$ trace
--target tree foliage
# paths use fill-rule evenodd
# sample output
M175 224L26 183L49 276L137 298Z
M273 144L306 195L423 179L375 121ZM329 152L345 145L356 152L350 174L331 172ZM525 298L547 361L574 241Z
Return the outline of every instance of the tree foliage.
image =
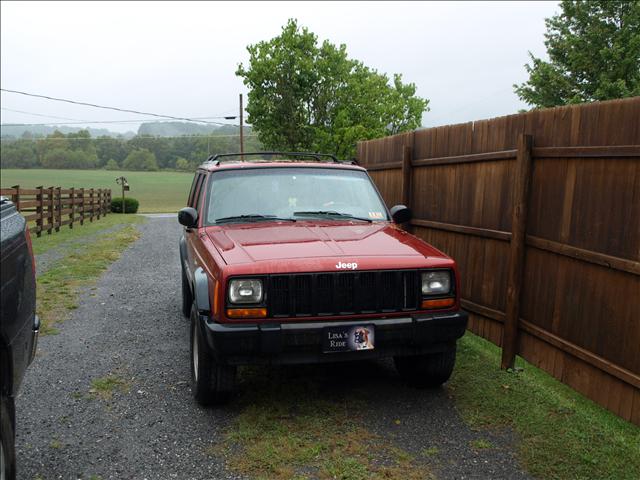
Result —
M123 163L123 168L128 170L158 171L158 165L155 154L148 150L143 148L138 148L131 151Z
M515 91L522 100L536 107L547 107L640 95L640 1L574 0L565 0L561 2L561 13L546 20L545 44L549 58L548 62L536 57L529 53L532 63L525 65L530 80L520 85L514 85Z
M105 170L109 170L114 171L119 169L120 168L118 164L115 159L111 159L104 165Z
M248 66L239 65L236 73L249 89L247 109L248 120L267 149L298 151L310 150L350 157L354 155L356 141L402 132L420 127L423 112L427 110L428 100L417 97L415 84L403 84L401 75L394 75L392 81L386 76L347 56L345 44L337 46L326 40L319 46L317 36L304 27L300 28L296 20L290 19L279 36L247 47L250 57Z
M190 164L189 161L184 158L181 157L177 159L176 158L175 167L178 170L184 171L188 171L193 169Z

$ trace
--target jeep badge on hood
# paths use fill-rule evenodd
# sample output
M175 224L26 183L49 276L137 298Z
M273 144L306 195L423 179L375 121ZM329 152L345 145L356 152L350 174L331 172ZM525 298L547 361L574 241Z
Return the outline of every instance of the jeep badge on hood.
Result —
M342 262L338 262L336 265L336 269L349 269L353 270L357 269L358 265L357 262L347 263Z

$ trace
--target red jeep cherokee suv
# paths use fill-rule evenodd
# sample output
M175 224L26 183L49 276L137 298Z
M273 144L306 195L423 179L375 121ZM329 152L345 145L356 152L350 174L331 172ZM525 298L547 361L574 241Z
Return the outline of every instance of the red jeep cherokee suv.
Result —
M225 401L234 389L237 365L260 363L275 364L315 363L393 357L399 374L416 386L438 386L449 379L455 363L456 341L465 331L468 315L459 309L459 277L455 262L440 251L401 229L398 224L409 221L411 211L402 205L388 210L365 169L322 154L272 153L215 155L197 169L186 207L179 212L179 221L185 228L180 243L183 313L191 319L191 362L193 394L202 405Z

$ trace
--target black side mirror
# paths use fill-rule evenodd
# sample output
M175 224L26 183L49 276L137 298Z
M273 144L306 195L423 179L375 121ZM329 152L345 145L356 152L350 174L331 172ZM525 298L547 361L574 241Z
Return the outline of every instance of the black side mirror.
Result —
M400 224L405 223L411 220L412 214L410 209L404 205L396 205L390 209L391 215L395 223Z
M193 228L197 227L198 215L197 211L193 208L189 207L185 207L178 212L178 219L179 223L188 228Z

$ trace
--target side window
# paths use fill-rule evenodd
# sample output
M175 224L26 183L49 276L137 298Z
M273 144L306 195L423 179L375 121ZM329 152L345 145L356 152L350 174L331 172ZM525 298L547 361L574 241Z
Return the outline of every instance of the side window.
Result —
M199 191L204 175L198 172L194 181L191 194L190 195L189 202L188 206L197 209L197 204Z
M187 206L191 207L192 206L192 202L197 189L197 183L199 179L202 176L198 173L197 172L194 176L191 187L189 195L188 194Z
M194 197L194 201L192 207L198 210L200 205L200 201L202 197L202 193L205 187L204 182L206 178L206 174L201 174L199 179L197 183L196 190Z

